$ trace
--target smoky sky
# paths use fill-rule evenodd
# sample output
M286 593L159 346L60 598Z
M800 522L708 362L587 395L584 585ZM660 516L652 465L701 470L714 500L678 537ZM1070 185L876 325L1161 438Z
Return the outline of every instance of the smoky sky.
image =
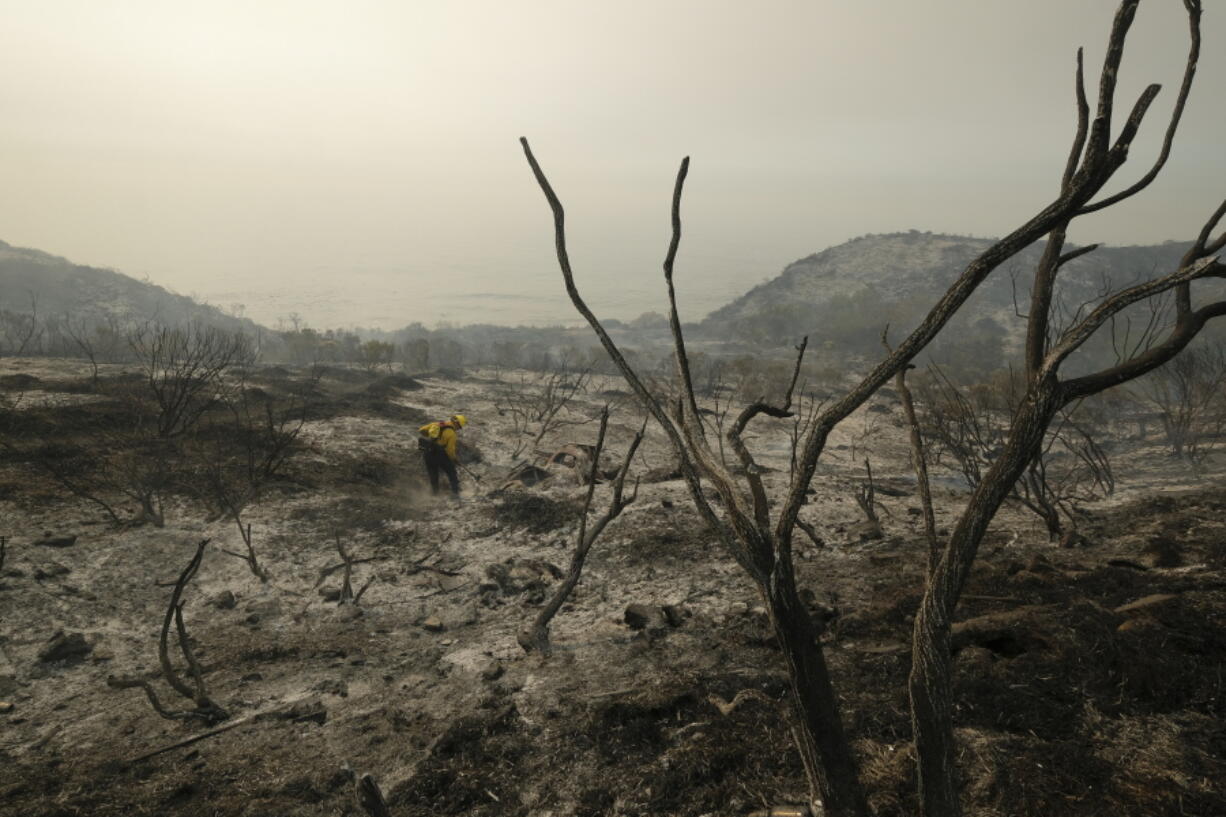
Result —
M516 141L526 135L567 207L572 259L580 285L603 312L626 319L658 300L674 174L683 155L691 157L677 278L684 316L695 319L801 257L862 234L914 229L996 237L1016 227L1054 196L1074 128L1073 73L1077 46L1084 46L1092 94L1115 4L1112 0L1005 0L742 2L720 0L448 2L209 2L45 0L6 3L4 45L0 50L0 169L0 239L150 279L181 292L237 301L262 292L257 318L268 321L294 305L276 293L336 291L347 309L306 319L390 327L455 318L438 294L498 296L507 307L500 323L549 321L541 310L515 313L515 304L547 301L565 310L553 249L551 219ZM1225 8L1207 2L1199 76L1168 167L1146 194L1076 225L1073 240L1133 244L1192 237L1226 193ZM1178 0L1147 0L1136 18L1121 73L1120 116L1149 81L1164 87L1116 187L1141 175L1153 159L1188 50L1186 17Z

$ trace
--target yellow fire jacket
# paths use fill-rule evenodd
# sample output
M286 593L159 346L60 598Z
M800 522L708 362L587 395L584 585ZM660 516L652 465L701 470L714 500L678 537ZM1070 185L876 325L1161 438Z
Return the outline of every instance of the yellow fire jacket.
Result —
M433 422L420 427L419 431L422 436L427 437L439 446L443 448L449 459L453 462L457 461L457 445L458 437L450 421Z

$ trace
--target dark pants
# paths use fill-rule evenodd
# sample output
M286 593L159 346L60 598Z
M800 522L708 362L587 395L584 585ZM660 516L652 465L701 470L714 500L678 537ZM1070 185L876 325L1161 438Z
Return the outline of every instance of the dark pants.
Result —
M440 470L446 475L450 483L452 495L459 495L459 481L456 467L441 447L432 444L422 450L425 465L427 469L433 494L438 494L440 490L439 481Z

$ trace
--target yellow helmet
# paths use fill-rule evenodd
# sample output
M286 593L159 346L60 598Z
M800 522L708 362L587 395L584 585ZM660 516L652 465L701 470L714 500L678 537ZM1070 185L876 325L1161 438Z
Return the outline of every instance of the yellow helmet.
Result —
M460 428L464 428L466 426L468 421L465 415L459 414L455 414L452 418L459 426Z

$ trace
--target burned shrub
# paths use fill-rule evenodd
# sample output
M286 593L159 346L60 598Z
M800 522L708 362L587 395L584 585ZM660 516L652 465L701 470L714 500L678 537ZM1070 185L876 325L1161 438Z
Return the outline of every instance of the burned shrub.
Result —
M575 522L582 506L574 500L557 500L544 495L522 491L507 490L502 493L492 510L496 522L501 526L537 534L547 533L569 525Z

